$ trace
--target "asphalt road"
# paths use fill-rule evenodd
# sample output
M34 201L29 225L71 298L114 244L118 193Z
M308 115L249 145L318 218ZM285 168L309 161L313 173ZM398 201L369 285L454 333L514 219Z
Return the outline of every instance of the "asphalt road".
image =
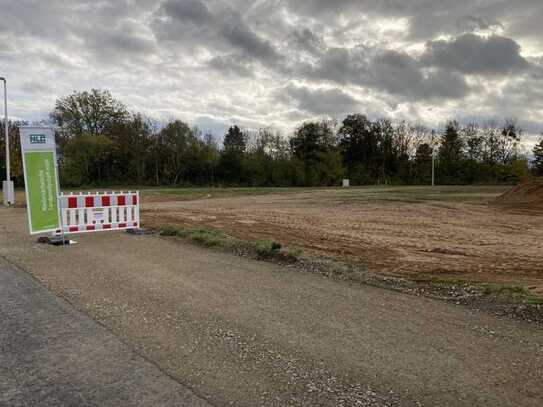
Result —
M122 233L89 234L78 237L80 244L64 248L40 245L27 235L24 209L0 209L0 255L21 266L57 294L101 323L138 353L145 356L178 381L216 405L265 406L312 405L347 406L444 406L541 407L543 398L543 330L538 326L498 318L447 303L371 287L332 281L317 275L301 273L288 268L203 249L154 236L133 236Z
M156 366L139 356L103 327L51 293L26 273L0 259L0 406L58 407L71 406L208 406L209 404L195 396L192 391L184 387L159 370Z

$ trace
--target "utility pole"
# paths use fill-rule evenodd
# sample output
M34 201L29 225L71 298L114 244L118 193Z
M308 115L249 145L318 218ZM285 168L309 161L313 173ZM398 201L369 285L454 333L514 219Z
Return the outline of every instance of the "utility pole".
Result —
M436 186L435 185L435 152L433 147L432 149L432 187Z
M435 185L435 151L436 147L435 134L435 130L432 130L431 142L432 146L432 187L436 186Z
M10 169L10 159L9 136L8 118L7 101L7 83L6 78L0 77L0 81L4 81L4 106L5 120L4 124L5 136L5 146L6 168L6 179L3 183L3 200L5 206L10 206L14 204L14 188L12 180L11 182Z

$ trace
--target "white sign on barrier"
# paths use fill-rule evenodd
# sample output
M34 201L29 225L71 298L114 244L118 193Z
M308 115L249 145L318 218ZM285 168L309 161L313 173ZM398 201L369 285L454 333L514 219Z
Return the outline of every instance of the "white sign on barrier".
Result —
M139 229L140 225L140 202L139 191L134 192L130 192L108 193L109 192L99 193L60 194L59 200L61 213L61 222L63 230L57 232L67 234L94 232L110 230Z

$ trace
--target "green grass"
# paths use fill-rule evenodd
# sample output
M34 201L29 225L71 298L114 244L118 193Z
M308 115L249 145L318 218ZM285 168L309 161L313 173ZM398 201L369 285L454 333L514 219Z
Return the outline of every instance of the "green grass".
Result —
M157 195L174 196L179 199L190 200L227 197L250 196L273 194L283 194L301 192L313 190L320 190L316 188L295 188L291 187L279 188L270 188L262 187L248 188L250 187L214 188L209 187L203 188L195 188L191 187L185 188L167 187L169 188L152 188L142 189L143 194L148 195Z
M190 229L167 226L160 229L159 235L169 237L178 237L204 247L211 248L218 248L237 253L250 255L257 258L264 259L276 259L286 261L296 261L294 253L282 249L282 245L275 241L262 240L252 241L244 240L235 238L219 230L206 228Z
M338 187L318 188L287 187L283 188L250 188L246 187L230 188L149 188L141 190L147 195L164 195L189 200L229 197L249 196L273 194L287 194L303 192L320 192L325 193L320 198L333 200L340 199L347 202L368 201L380 201L413 203L433 201L446 202L488 202L507 190L508 186L438 186L434 187L424 186L364 186L346 189Z
M318 198L351 202L377 201L390 202L420 203L429 201L448 202L488 202L507 190L510 186L438 186L434 187L426 186L398 186L388 185L353 187L348 189L339 187L196 187L154 187L130 186L126 186L71 189L64 189L77 192L90 191L113 190L135 191L139 190L144 196L168 196L183 200L189 200L279 194L288 194L304 192L323 192Z
M493 199L508 189L506 186L438 186L434 187L422 186L375 186L373 187L364 187L351 189L342 191L341 197L349 201L380 201L414 203L421 203L430 201L447 202L465 202L488 201Z

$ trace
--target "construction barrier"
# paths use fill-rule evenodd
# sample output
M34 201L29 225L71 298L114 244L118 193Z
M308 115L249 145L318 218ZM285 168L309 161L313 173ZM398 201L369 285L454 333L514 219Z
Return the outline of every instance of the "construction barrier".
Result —
M104 231L130 229L138 229L140 226L140 202L139 191L134 192L107 193L81 193L77 194L71 193L67 194L63 193L59 196L59 203L61 215L61 223L64 234L69 234Z

